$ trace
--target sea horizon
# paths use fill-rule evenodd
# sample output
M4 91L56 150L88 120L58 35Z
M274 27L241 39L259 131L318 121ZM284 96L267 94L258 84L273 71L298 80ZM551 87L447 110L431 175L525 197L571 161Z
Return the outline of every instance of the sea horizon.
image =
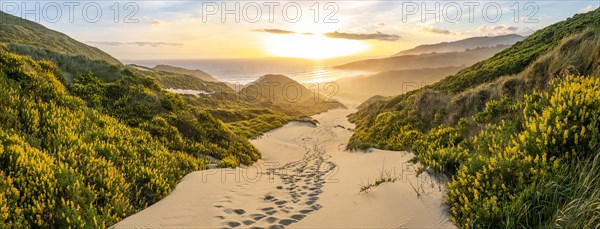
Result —
M235 58L213 59L125 59L120 61L126 64L132 64L150 68L160 65L167 65L184 68L192 70L200 70L211 75L220 81L230 83L246 84L254 81L262 76L270 74L279 74L287 76L301 83L330 82L343 78L375 74L375 72L368 71L337 69L334 66L349 62L357 58L350 58L319 60L279 57L272 58Z

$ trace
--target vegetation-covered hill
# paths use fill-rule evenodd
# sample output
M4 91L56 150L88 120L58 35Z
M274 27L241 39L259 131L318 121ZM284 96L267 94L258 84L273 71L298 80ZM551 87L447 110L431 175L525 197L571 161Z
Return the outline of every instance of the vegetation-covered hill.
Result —
M344 107L336 101L330 101L320 94L316 94L297 82L287 77L271 75L262 77L258 80L248 85L238 93L222 83L205 82L200 86L194 86L190 87L192 80L188 78L177 77L169 74L169 78L175 77L170 83L162 80L163 76L157 77L158 81L170 88L175 88L173 82L181 80L190 83L182 88L200 91L196 96L190 95L183 96L186 102L194 107L206 111L226 124L236 134L249 138L253 138L293 120L301 121L304 116L311 116L325 111L329 109ZM288 84L288 100L283 99L283 89ZM273 97L269 97L269 89L272 85ZM297 97L297 89L301 90L301 96ZM326 93L332 91L324 91L320 93Z
M64 35L28 21L6 16L0 25L2 44L0 50L0 116L0 228L11 227L107 227L159 200L171 191L182 177L189 172L205 168L207 164L216 163L223 167L234 167L240 164L250 164L260 158L260 153L246 140L305 114L288 115L257 103L250 103L238 98L233 90L227 88L199 98L179 95L165 91L161 85L188 84L191 76L197 84L222 85L218 82L207 82L190 75L142 69L122 65L111 57ZM31 37L34 42L28 43L26 37Z
M204 168L205 160L200 156L172 148L184 141L177 129L168 125L168 118L155 118L136 129L119 120L87 107L86 102L69 94L60 71L50 61L35 61L30 58L8 52L5 47L0 47L0 97L3 101L0 105L0 227L107 227L157 201L169 193L183 176L192 171ZM213 125L218 126L220 122L208 120Z
M600 204L600 183L595 174L600 170L598 155L600 151L600 95L598 91L600 87L600 9L587 13L578 15L540 30L522 41L487 59L429 86L395 97L375 97L362 104L357 112L350 117L358 126L349 144L349 148L367 148L372 146L385 149L414 151L422 170L450 175L446 202L450 207L452 220L460 227L490 228L545 227L577 228L594 227L600 224L600 215L597 209Z
M416 55L411 55L395 56L379 59L375 59L361 60L337 66L335 68L345 69L364 70L382 72L384 71L429 68L436 68L454 66L468 66L490 57L508 47L504 45L497 45L499 46L470 49L465 51L441 53L428 53Z
M339 91L338 95L343 96L352 97L363 101L374 95L392 96L408 92L422 87L437 82L447 76L456 73L465 67L443 67L441 68L431 68L413 69L389 71L367 76L349 77L334 81L339 87Z
M297 111L292 114L287 114L277 109L285 109L290 106L279 107L261 103L254 101L247 101L241 98L237 92L230 93L224 92L211 94L200 94L197 96L188 95L184 96L185 101L193 106L206 111L226 124L234 133L247 138L254 138L261 135L266 132L282 126L290 121L299 120L303 115Z
M158 65L153 68L153 69L159 71L174 73L193 76L198 78L204 81L211 82L217 82L219 81L209 74L200 70L191 70L183 68L166 65Z
M440 124L452 125L457 123L461 117L468 117L484 109L487 101L504 96L512 96L517 93L523 94L526 90L531 91L535 85L542 86L553 78L569 72L577 74L592 74L598 67L597 60L599 55L595 48L594 39L600 25L600 11L596 10L585 14L579 14L565 21L560 22L538 31L522 41L489 58L446 78L435 84L401 95L384 99L368 104L363 104L358 112L352 115L351 119L357 122L359 131L355 133L351 146L358 146L359 141L385 148L386 144L367 135L379 132L371 127L375 126L380 122L394 122L396 127L392 127L396 134L399 130L398 125L414 128L421 131L426 131ZM377 117L386 114L398 114L400 119L386 121ZM494 86L495 90L483 90ZM383 140L390 136L383 136ZM535 83L527 85L523 83Z
M494 36L477 37L473 37L456 41L431 44L420 45L414 48L402 51L393 56L412 55L418 55L426 53L430 53L437 52L435 53L452 52L460 52L464 51L468 49L472 49L484 47L494 47L500 45L511 45L515 43L524 39L524 37L516 34L510 34L506 35Z
M188 74L171 72L153 69L135 65L128 65L128 70L132 72L137 75L144 75L150 77L154 79L159 83L162 88L169 89L183 89L203 91L211 93L217 92L234 93L235 91L229 87L226 83L217 81L216 79L213 81L208 81L192 75ZM193 70L182 69L189 72Z
M62 33L48 29L40 24L26 20L20 18L0 11L0 43L8 43L36 49L42 49L70 56L81 56L93 61L103 61L109 64L116 65L122 65L119 61L113 57L97 48L89 46L77 41Z
M0 44L5 44L11 52L31 57L35 60L49 60L55 63L61 72L63 72L67 82L71 82L73 78L80 75L85 72L90 72L97 76L104 81L114 81L126 77L125 67L115 58L97 48L89 46L71 38L64 34L47 28L37 23L14 16L0 11Z
M170 72L123 65L85 54L91 54L83 47L92 48L57 32L48 29L33 22L7 15L1 28L25 28L32 36L45 38L39 42L25 45L11 33L0 35L10 51L16 53L28 56L36 60L49 60L55 63L65 77L67 92L84 100L90 108L115 118L134 128L144 128L166 144L171 150L178 150L201 157L210 156L211 164L215 158L223 166L235 166L239 163L248 164L259 158L260 154L249 143L246 138L254 137L296 118L303 116L306 112L282 113L289 110L287 106L266 107L258 103L248 103L238 98L234 91L221 82L209 82L192 75L171 72L177 70L193 73L187 70L169 68ZM162 87L201 90L215 93L201 98L184 97L164 91ZM236 111L239 118L233 121L223 109ZM163 133L167 130L176 132ZM212 115L223 115L218 118ZM220 120L228 120L226 124Z
M303 85L286 76L280 75L265 75L241 89L239 93L241 99L251 102L261 104L261 106L270 107L274 109L290 115L300 114L304 116L310 116L324 111L329 109L338 108L343 108L344 105L322 94L326 94L335 95L338 89L332 86L331 88L322 88L310 90Z

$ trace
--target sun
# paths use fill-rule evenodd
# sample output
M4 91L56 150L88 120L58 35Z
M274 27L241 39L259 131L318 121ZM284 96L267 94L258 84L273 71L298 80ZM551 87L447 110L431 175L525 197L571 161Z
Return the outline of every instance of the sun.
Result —
M308 59L324 59L352 55L369 49L368 45L361 41L340 39L329 38L319 34L310 35L302 34L291 34L289 35L269 35L264 38L264 47L267 53L272 56L283 57L305 58Z

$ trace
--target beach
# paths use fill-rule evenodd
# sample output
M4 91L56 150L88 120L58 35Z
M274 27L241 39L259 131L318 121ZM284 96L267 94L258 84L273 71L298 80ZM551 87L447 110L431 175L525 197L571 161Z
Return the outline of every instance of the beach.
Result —
M234 169L211 169L188 174L166 198L117 224L113 228L219 228L228 227L253 228L455 228L450 220L447 206L443 203L444 189L442 184L425 174L416 177L416 166L407 162L413 157L412 153L371 149L367 152L346 150L346 145L353 132L354 125L348 122L346 116L356 110L350 109L334 109L312 117L320 123L316 126L307 123L291 122L252 141L264 157L252 166ZM384 172L398 180L392 183L384 183L360 193L361 187L375 182Z

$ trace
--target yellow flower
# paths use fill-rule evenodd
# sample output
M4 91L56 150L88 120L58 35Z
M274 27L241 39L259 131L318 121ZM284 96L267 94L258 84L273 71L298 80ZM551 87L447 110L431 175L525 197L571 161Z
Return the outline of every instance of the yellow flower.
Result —
M497 162L496 158L492 158L490 159L490 163L492 166L496 166Z

